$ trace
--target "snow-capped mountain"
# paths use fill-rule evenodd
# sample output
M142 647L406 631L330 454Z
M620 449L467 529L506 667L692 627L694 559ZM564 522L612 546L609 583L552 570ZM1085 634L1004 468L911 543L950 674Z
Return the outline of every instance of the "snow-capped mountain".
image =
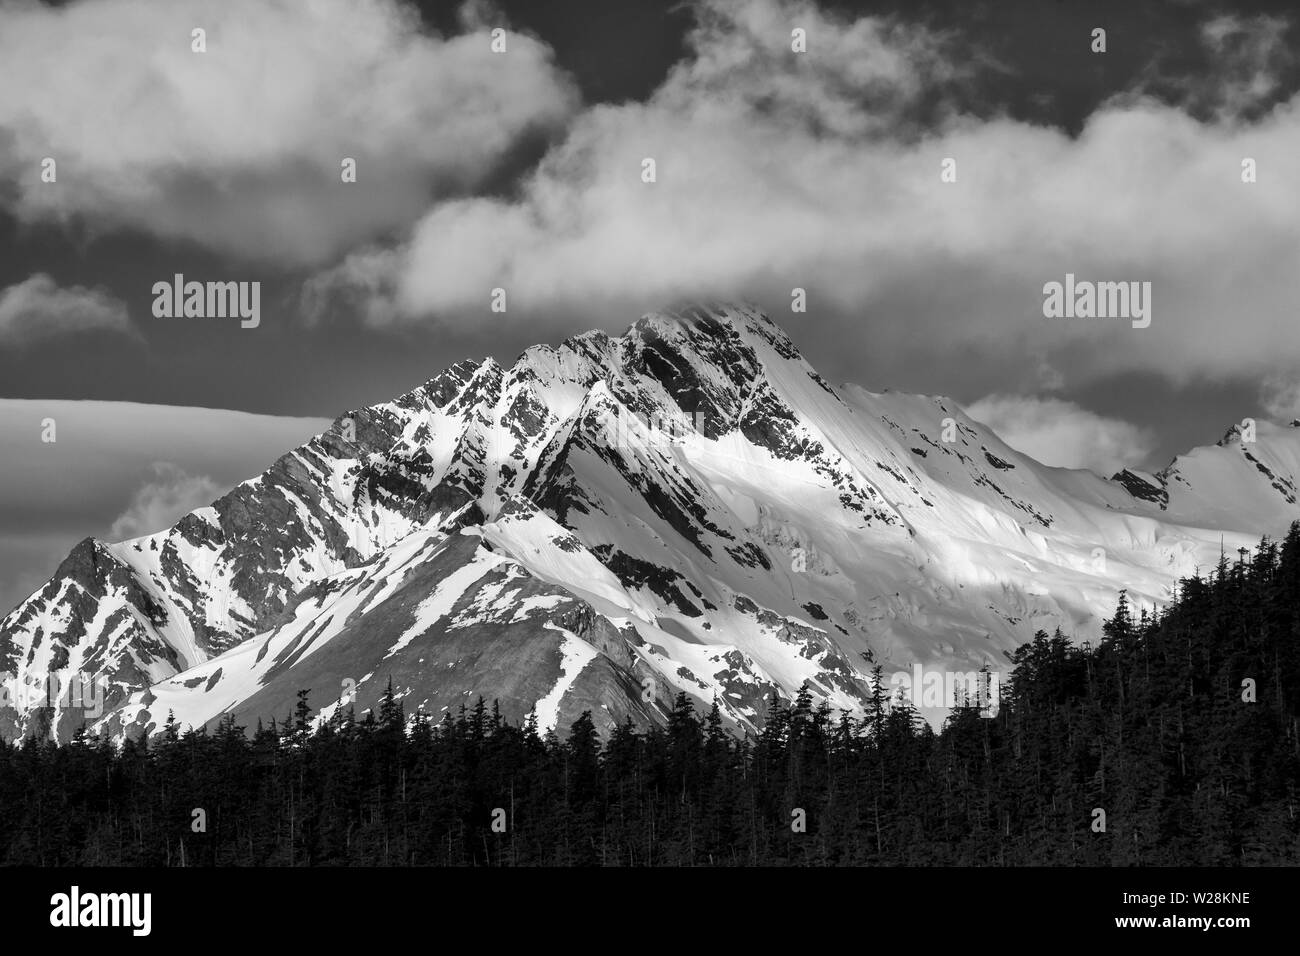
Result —
M1094 639L1122 587L1138 605L1165 601L1177 579L1299 519L1300 430L1259 423L1254 437L1234 428L1219 444L1183 455L1158 475L1126 470L1109 481L1090 472L1046 467L1015 451L948 399L831 386L811 368L782 329L752 307L714 306L644 316L619 338L596 332L527 350L509 369L492 360L459 363L394 401L348 412L325 432L165 532L119 543L83 540L44 586L0 621L0 669L33 686L48 674L80 674L104 690L103 706L12 693L0 703L0 732L68 735L82 722L115 735L156 732L171 711L185 725L208 725L231 711L243 725L288 715L301 688L322 716L341 706L372 707L391 681L408 706L436 715L484 696L513 721L535 712L542 727L563 725L590 709L601 724L657 721L679 689L719 708L738 729L759 725L771 690L792 695L804 681L833 707L861 707L875 662L886 672L1002 670L1009 650L1041 628Z

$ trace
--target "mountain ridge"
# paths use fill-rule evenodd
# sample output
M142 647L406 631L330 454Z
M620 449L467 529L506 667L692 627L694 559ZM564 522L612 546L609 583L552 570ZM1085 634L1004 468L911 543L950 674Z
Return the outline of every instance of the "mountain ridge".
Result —
M1041 465L1013 450L949 399L831 386L808 364L787 333L753 306L713 304L644 315L620 337L597 331L526 349L509 368L492 359L460 361L393 400L352 410L262 472L162 532L114 544L83 540L44 586L0 620L0 673L87 673L104 684L104 712L91 717L73 707L0 707L0 733L67 736L80 724L117 736L155 733L171 709L183 723L207 726L229 711L250 722L288 713L298 689L311 687L318 716L344 704L371 707L394 674L403 696L437 714L479 694L500 700L507 715L556 722L593 709L601 726L660 721L679 690L707 704L716 697L729 724L740 731L760 726L768 694L792 695L804 681L832 706L856 708L870 695L870 667L1001 668L1007 652L1040 627L1093 637L1122 587L1144 606L1166 600L1179 576L1300 516L1293 492L1300 464L1298 433L1262 422L1253 450L1238 439L1180 456L1156 476L1126 470L1113 478Z

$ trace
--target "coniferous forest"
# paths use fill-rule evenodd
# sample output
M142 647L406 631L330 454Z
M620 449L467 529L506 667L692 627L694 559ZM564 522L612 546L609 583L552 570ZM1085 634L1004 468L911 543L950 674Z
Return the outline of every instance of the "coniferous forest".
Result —
M228 720L212 733L168 729L149 743L114 744L82 736L63 746L28 739L0 748L0 862L10 865L968 865L1259 865L1300 862L1300 524L1285 538L1181 583L1176 599L1153 615L1133 615L1123 595L1097 647L1042 634L1017 650L996 717L959 707L938 733L882 687L863 716L834 713L803 692L792 702L772 701L762 733L742 740L725 731L716 708L702 715L681 695L663 728L642 732L622 726L602 742L587 714L559 736L505 723L485 701L436 723L424 714L407 715L390 691L377 713L343 714L317 727L304 690L296 713L277 725L247 731Z

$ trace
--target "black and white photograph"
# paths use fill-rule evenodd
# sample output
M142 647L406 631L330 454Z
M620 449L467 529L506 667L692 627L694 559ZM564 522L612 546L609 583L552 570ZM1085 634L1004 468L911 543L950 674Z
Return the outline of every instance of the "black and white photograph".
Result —
M418 909L431 893L465 918L493 894L535 899L567 933L573 896L599 890L655 908L718 906L753 923L792 894L880 893L873 940L951 911L955 938L976 946L986 923L942 902L973 887L1025 915L986 926L1018 945L1058 934L1232 947L1295 925L1278 893L1300 863L1300 6L1246 0L0 0L0 887L23 928L77 940L193 939L196 901L238 890L250 921L329 904L340 922L367 927L388 886ZM244 940L234 924L204 927L216 945Z

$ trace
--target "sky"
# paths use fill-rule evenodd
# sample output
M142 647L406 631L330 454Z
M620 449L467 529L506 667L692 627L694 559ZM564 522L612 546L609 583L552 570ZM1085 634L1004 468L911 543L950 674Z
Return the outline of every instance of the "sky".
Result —
M1017 447L1049 463L1111 472L1125 465L1155 469L1246 417L1300 417L1300 268L1300 62L1296 14L1288 3L1026 1L853 3L804 0L533 0L418 4L388 0L0 0L0 604L10 605L42 580L79 538L155 531L260 469L344 410L396 396L464 357L512 359L527 346L599 327L617 334L643 313L691 299L744 299L766 308L829 380L951 396ZM1045 317L1044 284L1078 279L1151 283L1151 323ZM260 282L260 321L155 316L154 284L186 280ZM68 419L54 447L39 440L51 406ZM806 290L807 312L792 312L792 289ZM506 290L506 312L489 308L496 288Z

